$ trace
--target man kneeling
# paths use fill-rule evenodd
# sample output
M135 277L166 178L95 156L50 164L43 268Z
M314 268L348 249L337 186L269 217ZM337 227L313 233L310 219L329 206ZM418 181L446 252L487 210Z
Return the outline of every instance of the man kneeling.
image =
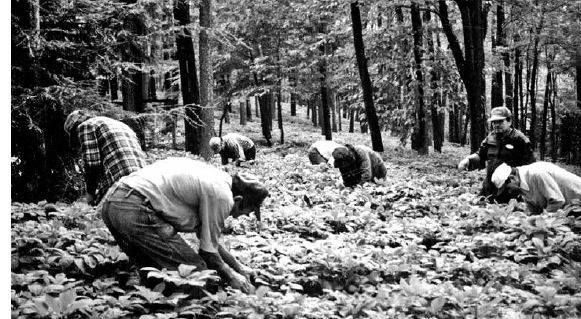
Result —
M141 267L150 267L176 269L181 264L195 265L201 270L209 268L217 271L218 275L234 288L247 292L251 290L250 276L253 270L239 263L219 241L225 220L229 216L236 217L254 212L260 222L260 205L269 193L263 184L250 174L236 174L232 176L206 163L186 158L168 158L149 165L123 178L109 190L104 200L102 212L103 220L123 251ZM200 242L199 253L195 252L176 232L195 232Z

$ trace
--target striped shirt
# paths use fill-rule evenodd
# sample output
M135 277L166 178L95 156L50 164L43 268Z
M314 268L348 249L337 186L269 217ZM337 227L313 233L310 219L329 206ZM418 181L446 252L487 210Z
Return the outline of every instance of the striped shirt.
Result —
M140 146L139 141L134 131L127 125L119 121L105 117L95 117L85 121L78 126L78 131L85 167L99 168L102 177L99 184L99 194L104 194L109 188L112 185L122 177L140 169L146 165L145 156Z

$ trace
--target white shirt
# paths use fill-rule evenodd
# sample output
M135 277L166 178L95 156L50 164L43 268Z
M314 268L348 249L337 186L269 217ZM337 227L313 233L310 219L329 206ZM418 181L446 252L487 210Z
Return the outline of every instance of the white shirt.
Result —
M231 189L232 185L232 179L230 175L219 169L203 162L187 158L170 158L153 163L121 179L121 182L133 188L148 198L152 206L161 216L179 232L196 232L200 242L200 249L212 253L218 253L219 239L223 228L225 219L230 215L234 202Z

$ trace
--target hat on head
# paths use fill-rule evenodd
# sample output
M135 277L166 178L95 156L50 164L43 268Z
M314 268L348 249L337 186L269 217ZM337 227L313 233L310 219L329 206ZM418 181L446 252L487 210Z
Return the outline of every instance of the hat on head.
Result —
M219 137L212 137L209 142L209 145L211 149L212 149L214 153L217 153L221 151L221 138Z
M75 110L68 115L66 121L65 119L64 128L65 132L70 135L75 127L90 118L90 115L86 113L82 110Z
M492 175L491 180L495 186L499 189L501 189L510 175L512 170L512 168L503 162L502 164L497 167Z
M491 110L491 115L487 122L490 122L499 120L510 119L512 115L510 110L506 107L502 106L503 107L496 107Z

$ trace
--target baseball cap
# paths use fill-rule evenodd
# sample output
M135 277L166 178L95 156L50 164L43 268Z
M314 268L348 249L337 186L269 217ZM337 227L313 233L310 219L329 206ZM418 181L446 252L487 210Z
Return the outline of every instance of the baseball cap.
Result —
M496 107L491 110L491 115L487 122L490 122L499 120L503 120L511 117L511 112L507 107L501 106L503 107Z
M76 110L72 112L67 116L67 117L64 124L64 129L66 133L70 135L75 127L90 118L90 115L86 113L82 110Z

